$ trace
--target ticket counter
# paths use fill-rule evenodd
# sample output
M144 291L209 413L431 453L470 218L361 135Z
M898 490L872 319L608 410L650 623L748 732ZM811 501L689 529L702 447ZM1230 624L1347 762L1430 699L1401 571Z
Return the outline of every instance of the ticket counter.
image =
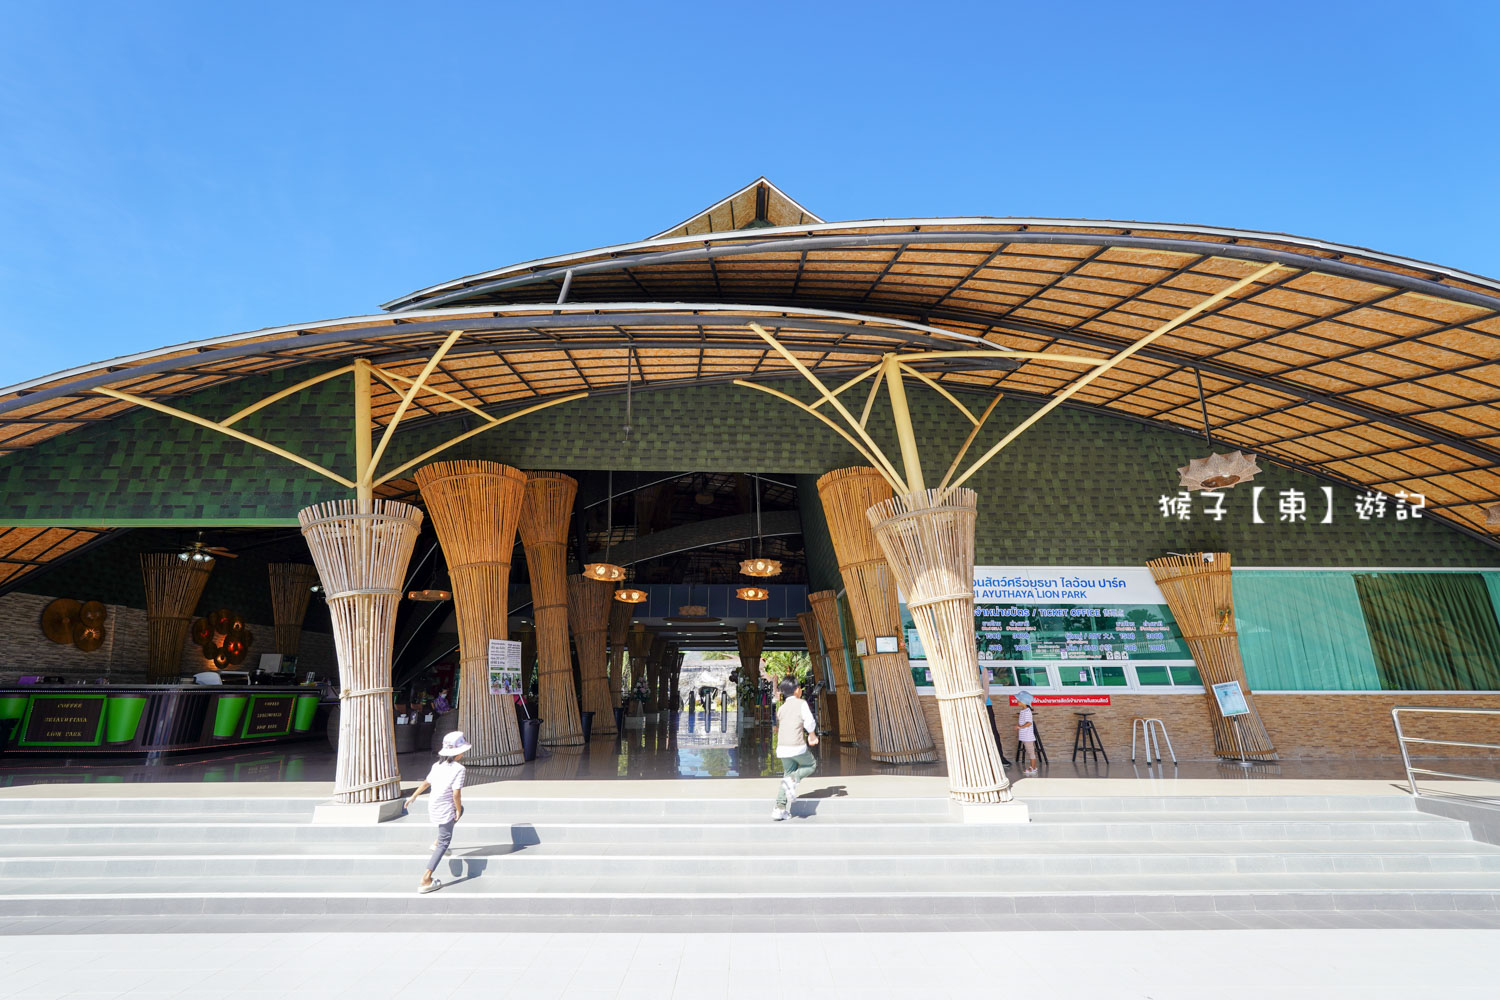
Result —
M0 739L6 753L158 753L271 743L305 738L315 734L321 692L315 687L248 687L165 685L117 686L35 686L0 688Z

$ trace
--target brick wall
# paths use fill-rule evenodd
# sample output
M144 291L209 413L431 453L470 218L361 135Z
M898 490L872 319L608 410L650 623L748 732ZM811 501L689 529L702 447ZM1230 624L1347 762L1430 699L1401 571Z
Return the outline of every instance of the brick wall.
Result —
M41 612L55 598L51 596L14 592L0 597L0 634L6 638L0 649L0 683L12 683L22 675L57 675L72 680L93 681L101 677L118 684L146 683L147 623L145 611L119 605L107 605L105 645L90 653L49 641L40 629ZM321 677L336 677L335 652L331 634L303 631L299 653L299 676L313 670ZM274 652L274 630L270 624L250 624L255 641L246 665L254 664L261 652ZM195 672L206 664L199 649L188 639L183 646L182 671Z

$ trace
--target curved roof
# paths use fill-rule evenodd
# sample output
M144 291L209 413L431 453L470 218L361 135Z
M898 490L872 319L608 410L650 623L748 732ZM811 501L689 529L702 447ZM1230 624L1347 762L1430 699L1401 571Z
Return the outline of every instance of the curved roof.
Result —
M1433 514L1467 533L1486 537L1484 507L1500 500L1500 282L1374 251L1288 236L1207 227L1078 220L959 218L763 226L788 209L759 181L670 231L682 234L519 264L433 286L389 302L386 313L239 334L122 358L0 389L0 452L13 452L87 422L117 416L132 405L91 391L103 385L152 398L181 397L263 371L366 357L411 375L452 329L467 331L433 376L434 386L483 409L505 409L564 393L666 385L789 374L789 368L744 326L753 318L772 328L803 362L817 370L847 368L882 352L971 340L995 347L996 363L940 371L941 382L1046 397L1075 379L1077 366L999 357L1005 350L1104 357L1271 261L1282 265L1271 276L1177 329L1096 380L1069 402L1125 418L1201 434L1205 410L1215 440L1336 481L1386 492L1422 492ZM755 201L771 206L760 228L724 230L725 206ZM457 411L457 405L424 396L423 411L434 417ZM398 399L389 389L376 402L376 416L393 411Z

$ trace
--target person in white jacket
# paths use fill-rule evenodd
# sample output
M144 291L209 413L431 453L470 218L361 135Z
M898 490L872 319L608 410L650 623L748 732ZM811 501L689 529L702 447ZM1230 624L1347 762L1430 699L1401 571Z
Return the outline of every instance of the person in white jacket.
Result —
M783 701L777 712L777 742L776 755L781 761L784 774L772 814L773 820L784 820L789 817L791 804L795 802L797 784L815 771L816 761L808 747L817 745L816 721L808 705L802 698L801 684L789 677L781 681L779 688Z

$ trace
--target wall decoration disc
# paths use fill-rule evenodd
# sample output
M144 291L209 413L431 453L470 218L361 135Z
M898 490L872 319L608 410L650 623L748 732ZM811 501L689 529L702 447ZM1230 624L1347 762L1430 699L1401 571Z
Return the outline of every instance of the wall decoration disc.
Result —
M47 605L41 615L41 627L44 634L49 640L59 644L73 644L72 626L78 619L81 606L78 601L67 598L58 598Z

